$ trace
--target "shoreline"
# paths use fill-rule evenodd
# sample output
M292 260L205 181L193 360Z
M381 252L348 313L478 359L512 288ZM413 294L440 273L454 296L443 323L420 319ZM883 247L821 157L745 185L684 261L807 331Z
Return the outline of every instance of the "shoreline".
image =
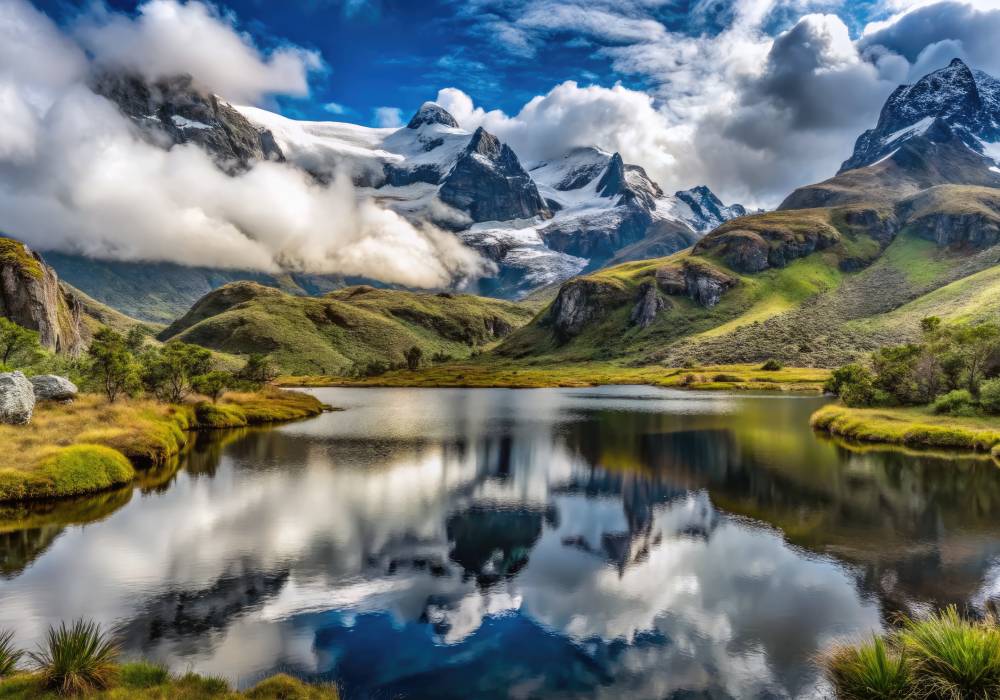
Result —
M328 375L287 375L277 378L275 385L287 388L367 387L418 388L498 388L519 389L542 388L582 388L610 385L654 386L668 388L715 391L759 391L763 392L820 394L830 371L822 368L786 368L770 371L761 369L758 364L710 365L687 368L633 367L588 362L542 367L513 364L487 365L481 362L465 364L451 364L414 370L394 370L378 376L354 378Z
M82 395L70 404L43 403L39 405L32 423L26 426L0 426L0 439L16 457L0 458L0 504L46 501L99 493L134 483L144 471L165 464L189 446L194 433L264 425L299 420L319 415L329 408L316 398L303 392L270 389L254 393L233 393L225 395L217 404L203 402L173 405L133 399L110 404L96 395Z
M1000 421L984 417L971 417L965 418L935 415L923 408L851 408L838 404L829 404L816 411L810 418L810 425L816 431L862 444L930 450L937 449L965 452L971 455L987 455L1000 462Z

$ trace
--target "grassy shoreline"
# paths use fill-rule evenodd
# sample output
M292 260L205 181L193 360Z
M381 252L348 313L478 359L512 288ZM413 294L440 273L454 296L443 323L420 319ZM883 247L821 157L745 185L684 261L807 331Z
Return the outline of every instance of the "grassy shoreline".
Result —
M206 698L221 700L338 700L339 694L335 686L310 684L283 674L266 678L244 692L235 691L225 678L203 676L189 672L181 676L171 675L162 667L144 662L133 662L120 665L119 682L112 689L88 692L85 697L97 700L123 700L127 698L142 700L199 700ZM57 699L65 696L44 688L38 673L19 673L10 677L0 679L0 700L25 700L43 698Z
M0 503L65 497L99 492L135 481L138 469L160 465L181 452L190 442L190 434L195 431L242 427L301 419L317 415L325 408L315 397L299 392L267 390L259 393L229 393L217 405L206 402L176 405L161 404L148 400L129 399L110 404L102 396L82 395L70 405L46 402L37 405L33 422L27 426L0 426L0 443L6 448L0 456Z
M642 385L703 390L760 391L788 391L820 393L830 371L819 368L785 368L773 371L762 370L759 364L713 365L685 368L667 368L660 366L629 367L612 363L566 363L555 366L534 366L526 364L497 362L492 357L489 361L479 360L428 367L413 371L397 370L373 377L353 378L334 376L279 376L276 384L288 387L414 387L461 388L526 388L589 387L603 385Z
M1000 421L986 417L958 417L933 414L927 407L887 408L851 408L838 404L831 404L821 408L812 415L810 422L813 429L858 442L898 445L914 448L939 448L992 454L996 458L1000 458Z

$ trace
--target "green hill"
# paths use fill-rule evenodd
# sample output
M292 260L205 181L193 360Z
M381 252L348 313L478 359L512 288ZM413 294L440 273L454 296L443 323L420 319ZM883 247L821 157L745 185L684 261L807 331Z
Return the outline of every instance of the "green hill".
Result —
M284 372L300 374L340 374L373 362L396 364L403 362L403 353L414 345L421 348L426 363L434 357L468 358L476 349L488 347L531 320L537 307L469 295L441 293L419 293L354 286L316 297L296 296L252 282L238 282L221 287L200 299L188 313L160 333L161 341L176 338L222 352L235 354L266 353Z
M887 160L796 191L777 211L744 217L725 223L689 249L665 258L626 263L566 282L544 312L531 324L511 336L496 351L505 357L550 361L623 360L630 364L747 363L771 358L801 366L835 366L884 344L917 338L920 319L931 314L958 321L1000 316L1000 189L983 184L997 182L980 157L960 144L912 143Z

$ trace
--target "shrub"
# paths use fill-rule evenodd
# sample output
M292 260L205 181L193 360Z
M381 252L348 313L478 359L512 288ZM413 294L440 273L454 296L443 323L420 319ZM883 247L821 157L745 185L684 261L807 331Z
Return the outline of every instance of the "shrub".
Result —
M899 636L905 651L913 660L917 690L921 697L946 698L994 698L1000 696L1000 630L992 619L979 622L972 622L961 619L954 606L949 606L946 610L935 616L923 620L909 621Z
M246 696L252 700L334 700L339 697L335 687L329 686L310 685L303 682L286 674L278 674L262 681L247 692Z
M825 668L826 676L835 689L838 697L844 700L860 700L879 699L886 700L910 698L911 671L909 661L897 650L892 650L884 639L875 637L870 641L856 647L844 646L834 649L826 659Z
M761 366L761 370L766 371L780 371L783 367L782 363L774 359L769 359Z
M1000 378L994 378L983 382L980 386L980 404L986 412L995 415L1000 413Z
M17 670L17 666L24 654L24 652L16 648L13 644L13 631L0 632L0 678L11 675Z
M38 332L29 330L4 317L0 317L0 365L11 366L21 366L32 363L42 352Z
M133 394L138 390L140 383L139 366L134 356L128 349L125 337L110 328L103 328L95 333L88 351L90 362L90 378L107 397L109 402L114 403L122 394Z
M78 620L69 628L63 622L58 628L49 627L44 645L29 655L38 668L44 686L66 695L80 694L109 688L118 679L119 669L116 663L119 651L118 645L93 621Z
M264 354L251 354L247 359L245 365L237 374L237 378L248 382L252 385L259 387L272 381L277 377L278 373L277 369L269 359Z
M419 346L412 346L404 355L407 367L410 371L414 371L418 369L420 365L423 356L423 352Z
M226 390L232 387L233 383L233 377L230 373L222 371L212 371L197 376L192 379L191 384L195 391L209 397L213 403L217 403Z
M130 689L146 689L166 684L171 679L168 669L163 665L146 662L134 662L123 665L120 670L120 681L123 686Z
M739 377L734 375L726 374L718 374L713 377L713 382L728 383L737 383L744 381Z
M938 397L932 404L932 409L935 414L944 414L956 416L969 416L975 414L975 401L970 392L965 389L961 389L951 391Z

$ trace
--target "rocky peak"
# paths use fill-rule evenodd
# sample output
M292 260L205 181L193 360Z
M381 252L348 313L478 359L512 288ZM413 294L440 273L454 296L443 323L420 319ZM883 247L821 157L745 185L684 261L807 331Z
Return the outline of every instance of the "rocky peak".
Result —
M435 102L427 101L420 108L411 119L407 126L408 129L417 129L425 125L438 124L452 128L459 128L458 123L450 113Z
M483 127L479 127L474 133L466 149L466 154L477 154L489 160L493 161L498 160L505 146L494 136L488 132Z
M0 237L0 315L27 329L37 331L42 347L64 354L77 355L84 347L81 302L61 285L54 270L24 244L12 239Z
M703 232L709 231L732 219L747 215L747 209L739 203L727 206L705 185L700 185L689 189L676 192L675 196L691 209L692 215L686 218L688 222L696 231Z
M656 207L656 199L662 196L662 190L647 174L641 166L625 164L619 153L614 153L611 158L597 186L598 193L604 197L618 197L617 204L636 205L647 211L653 211Z
M891 154L909 139L925 135L935 122L939 130L942 124L951 127L967 146L980 153L983 149L982 142L992 143L1000 140L1000 82L983 72L972 70L957 57L946 67L928 74L912 85L902 85L896 88L885 103L875 128L867 131L858 138L853 155L842 165L841 172L872 164Z
M169 147L180 144L193 143L205 149L223 170L233 173L248 169L255 162L265 160L284 161L284 155L269 130L255 126L233 107L216 96L200 89L189 75L179 75L148 81L136 72L104 71L93 75L91 86L94 92L115 103L123 114L130 119L151 142Z

